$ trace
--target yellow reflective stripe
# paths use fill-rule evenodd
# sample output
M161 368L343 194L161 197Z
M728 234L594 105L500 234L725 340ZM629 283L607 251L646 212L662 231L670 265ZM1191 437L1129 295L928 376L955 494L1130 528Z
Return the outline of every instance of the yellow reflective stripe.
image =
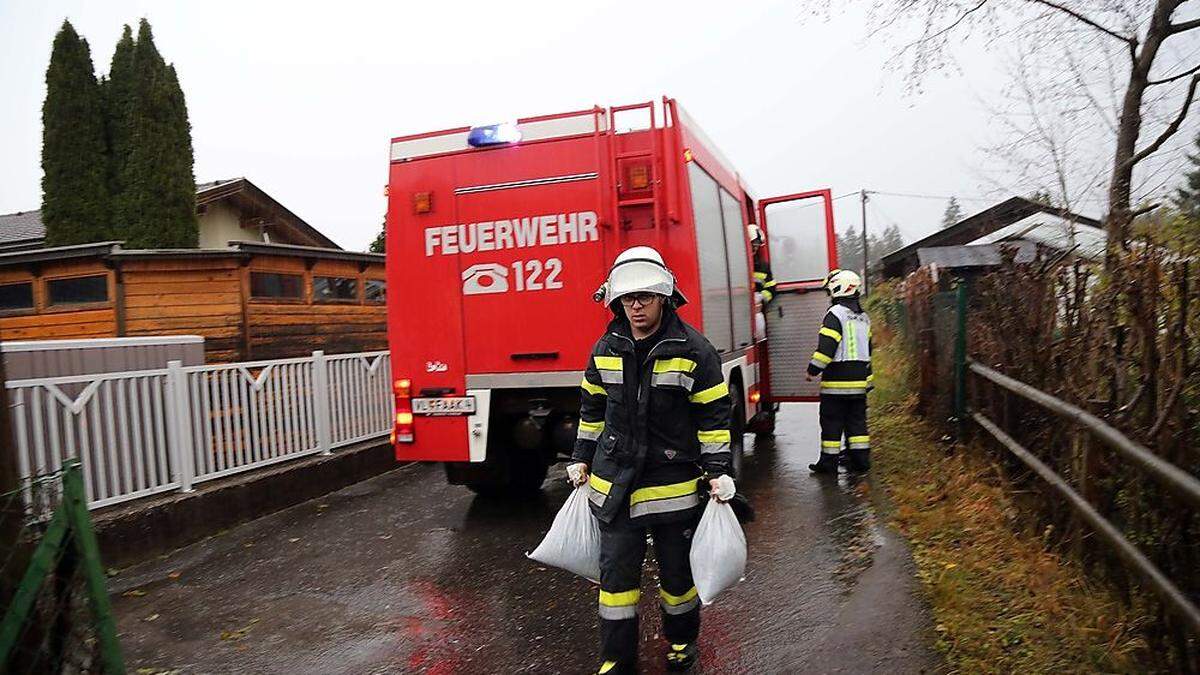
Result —
M754 272L753 275L756 280L761 281L765 281L769 275L763 272Z
M869 435L863 435L861 436L852 436L848 437L848 443L869 443Z
M866 381L822 381L821 386L825 388L844 389L864 388L868 385Z
M776 286L778 282L774 280L770 280L764 284L765 289L766 288L771 288Z
M867 376L867 380L866 380L868 383L873 381L875 375L871 374Z
M718 399L729 394L727 383L723 382L692 395L688 398L692 403L705 404Z
M682 595L677 596L669 593L663 589L659 589L660 596L668 605L677 606L690 601L696 597L698 593L697 588L693 587Z
M689 373L694 371L697 366L696 362L685 358L674 358L670 359L659 359L655 361L653 373L678 372L684 372Z
M630 506L646 501L685 496L697 492L697 479L692 479L680 483L642 488L634 491L630 497Z
M731 442L731 432L728 430L713 430L711 431L699 431L697 434L698 440L702 443L727 443Z
M599 477L595 473L591 473L589 477L589 486L604 495L608 495L612 487L612 483Z
M604 429L605 425L604 421L592 422L581 420L579 424L579 428L586 431L589 431L598 433Z
M594 356L593 360L598 370L609 370L622 371L622 358L618 356Z
M836 341L841 341L842 337L841 333L837 331L827 327L823 326L819 332L820 335L824 335L832 338Z
M601 386L592 383L585 379L581 382L581 387L590 394L595 395L606 395L606 390Z
M620 607L636 605L640 598L640 588L628 591L620 592L615 593L601 590L599 596L599 604L612 607Z
M822 440L821 444L823 448L841 448L841 440L835 441L826 441Z
M813 360L826 364L830 363L832 361L832 357L826 355L818 351L813 353Z
M605 661L598 672L598 675L606 675L614 670L619 663L615 661Z

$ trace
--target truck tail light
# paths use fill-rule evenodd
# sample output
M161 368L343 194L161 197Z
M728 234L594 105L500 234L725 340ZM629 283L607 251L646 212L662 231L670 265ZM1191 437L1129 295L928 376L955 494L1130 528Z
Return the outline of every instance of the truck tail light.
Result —
M398 442L410 443L414 441L413 426L413 416L411 396L411 383L409 379L399 379L394 382L395 412L395 423L391 438L392 445Z
M758 390L753 390L749 395L750 402L754 403L758 403L761 399L761 394Z

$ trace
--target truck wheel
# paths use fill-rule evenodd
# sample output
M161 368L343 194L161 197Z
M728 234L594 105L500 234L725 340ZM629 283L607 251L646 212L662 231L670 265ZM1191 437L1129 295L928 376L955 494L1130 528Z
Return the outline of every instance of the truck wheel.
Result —
M760 416L755 428L756 438L757 440L773 439L775 432L777 410L765 410Z
M506 451L503 460L506 464L487 480L467 482L467 487L478 495L490 497L515 497L528 495L540 489L548 473L548 465L538 453Z
M744 401L740 384L734 384L730 389L730 395L733 402L731 416L732 420L731 427L731 441L730 445L731 457L731 469L733 478L740 480L742 473L744 449L745 421Z

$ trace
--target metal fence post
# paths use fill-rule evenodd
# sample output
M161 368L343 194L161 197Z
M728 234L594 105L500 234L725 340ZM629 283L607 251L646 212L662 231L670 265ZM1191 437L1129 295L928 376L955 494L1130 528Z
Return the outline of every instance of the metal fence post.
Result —
M315 422L319 447L323 455L331 454L332 446L332 431L331 427L332 419L329 384L328 362L322 349L313 352L313 391Z
M960 280L956 288L957 309L956 314L956 330L954 350L955 382L955 388L954 409L956 418L961 421L966 417L966 362L968 289L966 280Z
M169 445L170 459L182 492L189 492L193 490L194 468L194 455L192 447L192 429L187 382L187 376L182 369L182 361L172 360L167 363L167 388L170 401L168 413Z

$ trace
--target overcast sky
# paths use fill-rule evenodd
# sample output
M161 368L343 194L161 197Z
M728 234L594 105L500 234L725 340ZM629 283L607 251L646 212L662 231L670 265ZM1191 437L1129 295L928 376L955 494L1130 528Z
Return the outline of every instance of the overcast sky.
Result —
M886 68L895 46L868 41L863 17L854 10L814 17L803 0L739 2L514 2L477 4L452 2L326 3L209 2L56 2L0 1L0 199L0 213L36 209L40 201L40 112L52 39L65 16L89 42L98 73L106 73L122 24L149 18L161 53L177 68L190 111L198 181L245 176L345 248L363 249L378 231L384 209L388 140L393 136L601 105L616 105L669 95L676 97L730 159L758 197L825 186L839 195L866 189L939 196L956 194L969 214L999 198L977 151L989 121L978 101L994 92L996 71L986 55L966 53L966 74L934 75L920 95L906 93L898 75ZM867 215L872 227L896 222L909 242L937 228L945 200L874 196ZM837 200L838 228L860 225L857 196ZM1083 212L1099 215L1095 203Z

